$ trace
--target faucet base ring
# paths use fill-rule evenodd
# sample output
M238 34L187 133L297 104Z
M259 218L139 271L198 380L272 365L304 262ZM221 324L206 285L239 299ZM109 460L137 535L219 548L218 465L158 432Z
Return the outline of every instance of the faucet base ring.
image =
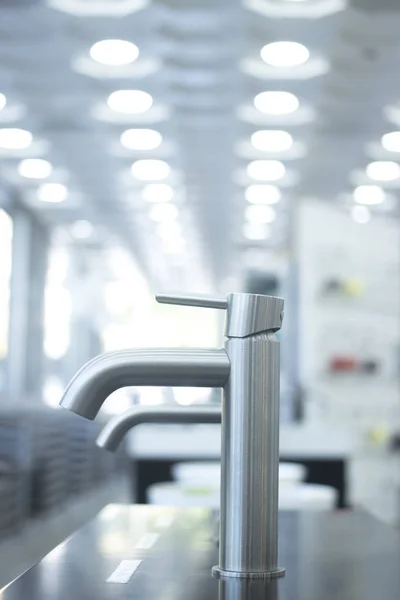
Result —
M222 579L232 578L249 579L271 579L281 577L285 575L285 569L278 567L274 569L264 572L252 572L232 571L224 570L217 565L212 568L212 574L215 578Z

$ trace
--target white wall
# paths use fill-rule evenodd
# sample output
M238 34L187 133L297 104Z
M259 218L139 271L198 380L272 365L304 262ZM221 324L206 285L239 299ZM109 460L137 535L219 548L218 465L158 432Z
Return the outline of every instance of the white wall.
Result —
M339 428L350 428L357 450L352 462L350 486L352 499L356 503L367 504L372 510L393 515L400 507L400 476L396 482L395 464L400 475L400 466L387 450L387 441L392 432L400 429L400 238L397 223L377 217L367 224L360 224L353 221L347 213L326 203L314 201L304 201L299 209L299 223L297 245L297 255L299 263L300 297L300 376L306 392L308 418L326 421ZM335 355L352 356L361 360L373 359L379 361L379 370L373 374L359 373L334 373L329 370L329 360ZM327 294L323 292L327 280L336 278L342 282L345 291Z

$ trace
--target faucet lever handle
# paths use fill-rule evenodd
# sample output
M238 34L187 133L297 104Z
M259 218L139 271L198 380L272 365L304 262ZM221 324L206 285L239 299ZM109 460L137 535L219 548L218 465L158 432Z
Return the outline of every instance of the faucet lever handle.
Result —
M227 309L227 298L219 298L211 296L195 295L179 295L157 294L156 297L157 302L165 304L169 304L187 306L221 309Z

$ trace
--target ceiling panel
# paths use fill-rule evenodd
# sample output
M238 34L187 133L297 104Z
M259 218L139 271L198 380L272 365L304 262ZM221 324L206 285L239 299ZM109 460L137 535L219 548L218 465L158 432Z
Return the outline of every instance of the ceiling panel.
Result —
M288 242L287 215L303 196L316 196L322 201L339 202L343 193L351 193L356 176L361 177L367 163L375 158L397 160L396 153L387 153L379 144L381 135L397 127L386 119L384 109L400 101L400 81L397 76L400 53L400 6L397 0L353 0L346 6L343 0L245 0L158 0L152 3L136 0L12 0L0 0L0 92L7 96L7 105L0 113L0 127L24 127L34 134L34 144L24 152L13 152L2 158L3 173L20 191L27 203L52 223L66 227L79 217L91 220L107 244L107 236L116 236L139 258L146 275L156 286L222 290L226 279L243 276L249 261L246 248L281 252ZM173 187L179 217L172 225L151 220L151 207L143 198L142 191L147 182L136 181L128 171L133 161L150 158L168 161L172 171L164 183ZM280 186L283 195L264 240L244 237L245 186L264 183ZM66 184L72 193L64 206L45 205L36 200L35 189L42 182L22 180L16 169L22 157L37 156L53 161L54 171L50 181ZM139 58L128 66L103 67L90 59L89 51L95 41L117 39L132 41L139 49ZM303 65L290 68L268 66L259 55L264 44L281 41L298 42L310 49L310 59ZM105 106L110 93L127 88L151 93L154 105L146 114L120 115ZM266 91L294 93L301 105L293 114L266 115L254 108L254 96ZM293 137L294 147L287 152L257 150L250 145L251 134L261 128L287 130ZM163 134L163 144L154 150L128 150L118 140L126 128L152 128ZM282 160L288 173L278 181L254 181L246 173L247 164L254 159ZM171 251L171 242L179 237L179 250ZM397 200L397 185L389 185ZM163 235L170 230L168 244ZM398 214L395 202L392 215Z

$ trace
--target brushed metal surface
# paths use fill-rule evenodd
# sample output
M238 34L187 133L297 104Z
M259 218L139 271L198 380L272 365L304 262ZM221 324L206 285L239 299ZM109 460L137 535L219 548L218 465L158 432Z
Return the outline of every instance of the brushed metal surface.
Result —
M179 295L157 294L156 299L158 303L185 306L199 307L221 309L227 309L227 298L220 298L212 296L198 295Z
M225 332L227 337L237 337L241 338L267 331L278 331L282 326L284 302L282 298L253 294L240 294L234 293L227 296L228 307Z
M127 431L142 423L168 423L170 424L221 423L221 407L217 406L135 406L120 415L111 418L102 430L97 439L97 445L111 451L116 450Z
M132 349L102 354L89 362L80 370L72 380L65 391L60 404L75 413L90 419L94 419L104 402L111 393L120 388L130 386L174 386L197 387L222 387L229 376L230 368L229 360L224 349L174 349L162 348L150 349Z
M185 306L204 307L219 309L227 309L227 316L225 333L227 337L244 337L267 331L276 331L280 329L282 324L284 303L283 299L277 297L254 294L233 293L224 298L217 298L212 296L190 295L174 295L160 294L156 295L156 300L160 303Z
M219 564L221 572L244 573L249 577L264 574L277 574L278 492L279 444L279 343L274 333L266 333L244 339L233 338L227 340L226 350L231 362L231 375L224 388L223 405L221 462L221 538Z
M227 306L226 332L227 338L225 349L216 350L174 349L130 350L102 355L86 365L71 382L64 395L62 405L88 418L94 418L105 399L119 387L144 385L224 387L222 414L222 453L220 561L215 569L219 575L248 578L277 576L284 572L277 566L277 532L279 441L279 344L274 334L281 326L283 315L283 299L252 294L229 294L226 301L218 298L191 296L159 296L158 301L221 308ZM115 448L128 430L140 422L183 422L207 422L218 417L216 413L202 411L189 415L193 408L165 412L163 406L148 410L132 410L112 420L100 437L99 444L104 447Z

